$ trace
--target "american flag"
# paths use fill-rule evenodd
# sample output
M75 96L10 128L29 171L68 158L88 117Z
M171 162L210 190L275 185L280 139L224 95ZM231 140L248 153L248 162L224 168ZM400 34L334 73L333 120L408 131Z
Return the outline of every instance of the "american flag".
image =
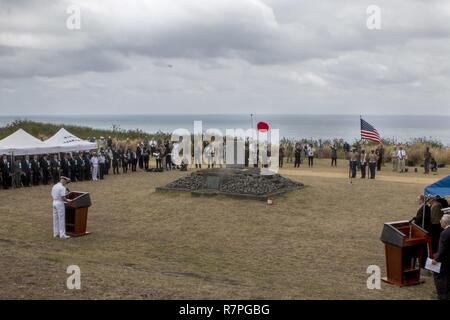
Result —
M377 142L381 142L381 139L379 134L377 130L370 124L361 118L360 120L361 126L361 139L364 139Z

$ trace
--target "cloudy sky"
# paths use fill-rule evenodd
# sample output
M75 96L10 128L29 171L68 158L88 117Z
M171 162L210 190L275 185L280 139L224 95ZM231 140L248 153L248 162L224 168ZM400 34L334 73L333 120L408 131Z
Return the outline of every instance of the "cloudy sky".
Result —
M153 0L0 0L0 114L25 114L180 113L224 113L397 114L450 113L450 0L369 0ZM368 30L366 23L369 16L366 11L368 5L377 5L381 10L381 30ZM81 12L81 30L67 29L68 6L76 4Z

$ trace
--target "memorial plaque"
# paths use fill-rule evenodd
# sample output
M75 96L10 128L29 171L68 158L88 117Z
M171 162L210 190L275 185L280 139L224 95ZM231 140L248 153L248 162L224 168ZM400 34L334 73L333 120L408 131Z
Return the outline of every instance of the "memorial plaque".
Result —
M207 179L207 189L219 189L220 177L216 176L208 176Z

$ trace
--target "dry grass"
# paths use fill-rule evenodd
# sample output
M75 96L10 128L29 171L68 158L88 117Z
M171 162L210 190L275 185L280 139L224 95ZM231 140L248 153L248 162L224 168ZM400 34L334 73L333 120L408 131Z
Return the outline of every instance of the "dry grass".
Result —
M411 218L416 210L415 200L425 185L448 173L440 171L439 176L424 177L421 173L409 173L402 175L386 170L374 181L356 179L350 185L343 160L337 169L328 167L328 160L323 160L313 169L288 167L280 172L305 183L307 187L276 199L272 207L263 202L222 197L199 198L184 194L155 193L153 189L183 175L179 172L151 173L140 172L117 176L110 176L104 181L72 184L70 189L90 192L93 200L88 223L91 235L64 241L51 239L51 202L49 198L50 186L6 191L0 190L0 298L101 299L119 298L170 299L178 298L235 299L428 299L432 297L432 281L428 278L424 285L403 288L382 284L382 290L370 290L366 288L366 266L373 264L381 266L384 274L384 250L379 238L383 222ZM70 291L65 288L67 266L73 264L80 266L82 273L82 289Z

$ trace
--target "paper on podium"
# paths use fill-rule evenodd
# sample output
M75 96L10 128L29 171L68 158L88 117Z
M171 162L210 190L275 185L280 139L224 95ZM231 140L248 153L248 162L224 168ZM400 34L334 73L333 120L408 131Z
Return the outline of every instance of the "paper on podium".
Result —
M441 263L439 262L435 263L437 264L432 264L432 260L429 258L427 258L425 265L425 269L432 271L436 273L440 273Z

